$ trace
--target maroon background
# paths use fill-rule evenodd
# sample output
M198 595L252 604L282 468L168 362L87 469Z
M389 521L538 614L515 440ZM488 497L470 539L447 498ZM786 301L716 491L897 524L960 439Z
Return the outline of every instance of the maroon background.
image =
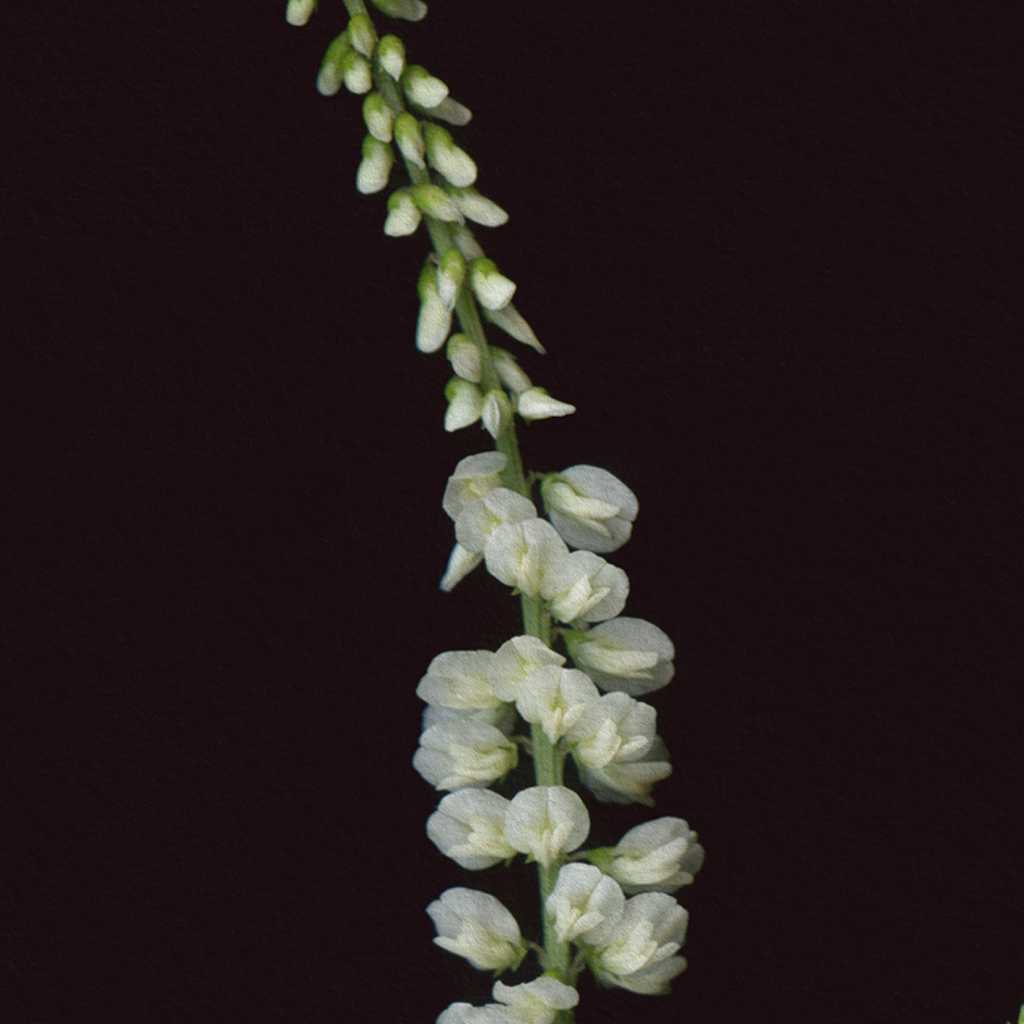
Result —
M508 226L481 235L551 355L519 350L533 379L580 407L576 416L521 431L528 466L543 470L592 461L620 474L642 502L635 538L616 558L633 582L629 611L659 623L677 642L679 676L654 702L676 766L655 813L684 815L707 843L708 864L682 900L692 911L687 970L669 1000L584 990L579 1022L888 1022L1002 1024L1024 998L1024 927L1019 798L1021 771L1021 284L1008 215L1019 180L1019 40L990 15L910 3L817 12L812 4L640 5L626 17L594 5L437 0L424 23L399 26L411 56L444 78L477 116L457 137L481 165L480 188L512 213ZM324 46L345 25L340 3L328 1L302 32L285 25L282 4L37 7L9 17L4 66L10 182L4 188L8 450L13 456L3 557L13 611L2 618L6 687L0 1018L7 1024L217 1021L316 1023L350 1019L429 1023L453 999L486 999L487 980L433 946L424 906L449 884L499 891L529 921L534 881L521 869L470 877L439 856L422 831L437 796L410 768L421 708L412 691L432 656L446 649L495 647L518 630L514 603L482 572L445 597L436 590L452 538L439 496L457 459L488 447L481 432L442 433L444 360L414 351L415 281L426 238L384 239L383 198L356 194L360 100L319 97L313 86ZM595 836L608 840L650 815L638 808L594 810Z

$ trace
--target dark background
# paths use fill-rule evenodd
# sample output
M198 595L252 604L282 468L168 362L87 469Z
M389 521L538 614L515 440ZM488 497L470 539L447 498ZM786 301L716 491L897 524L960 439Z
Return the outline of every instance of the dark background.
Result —
M528 373L579 413L520 431L528 467L548 470L591 461L622 476L642 502L634 540L615 557L633 583L628 611L660 624L678 645L678 678L652 699L676 766L654 813L686 816L708 848L707 866L681 898L691 912L687 970L668 999L598 992L584 980L579 1022L892 1022L1002 1024L1024 999L1024 911L1019 803L1021 770L1020 264L1010 249L1020 168L1019 36L979 9L951 16L952 5L634 5L437 0L424 23L397 25L412 59L440 75L477 116L457 137L480 164L479 188L511 212L508 226L480 233L550 355L515 346ZM439 651L496 646L519 630L514 601L480 571L448 597L435 590L453 537L439 497L457 459L489 447L479 429L443 434L445 360L414 350L415 280L427 240L383 237L384 197L356 193L361 98L321 98L313 87L323 48L346 24L340 3L327 1L304 30L286 26L283 5L58 5L9 15L3 64L8 184L4 185L7 486L4 753L0 1018L5 1023L431 1021L451 1000L486 1000L487 979L436 948L424 906L450 884L499 892L530 926L534 879L523 870L469 876L437 854L422 828L438 797L410 768L422 710L413 689ZM595 808L595 837L607 841L651 815L642 808Z

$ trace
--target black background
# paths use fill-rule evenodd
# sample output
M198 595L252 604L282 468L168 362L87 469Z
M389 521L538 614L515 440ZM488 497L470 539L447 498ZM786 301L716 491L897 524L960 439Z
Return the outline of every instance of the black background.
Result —
M511 212L508 226L480 233L550 355L509 343L533 378L580 411L520 431L528 467L547 470L590 461L618 473L642 503L633 541L613 558L631 577L629 612L660 624L677 643L679 675L653 702L676 766L654 813L686 816L709 850L706 866L681 900L691 911L687 970L668 999L598 992L584 980L579 1022L901 1021L1002 1024L1024 998L1020 793L1020 281L1012 196L1020 181L1019 38L985 12L906 2L877 9L787 3L683 6L436 0L425 22L397 25L412 59L442 77L476 116L456 137L480 164L479 188ZM327 101L313 87L323 48L346 23L340 3L328 1L304 30L287 27L280 5L41 6L8 16L4 288L8 430L5 651L4 912L0 1018L6 1023L431 1021L451 1000L486 1000L487 979L433 946L424 906L450 884L499 892L529 929L534 879L523 869L469 876L437 854L422 828L438 797L410 768L422 708L413 691L429 660L442 650L496 646L519 630L515 603L481 570L446 597L436 590L453 536L439 501L457 459L489 447L479 429L443 433L445 362L414 350L415 280L427 240L383 237L384 197L356 193L361 100L344 92ZM650 815L641 808L595 808L595 836L607 842Z

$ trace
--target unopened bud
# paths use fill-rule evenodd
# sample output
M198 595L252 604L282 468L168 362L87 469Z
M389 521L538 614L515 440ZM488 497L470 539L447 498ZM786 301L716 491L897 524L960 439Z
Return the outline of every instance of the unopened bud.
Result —
M499 327L517 340L532 347L542 354L547 353L533 331L523 317L518 313L513 304L510 303L502 309L494 311L484 309L484 318Z
M369 194L380 191L386 186L394 159L390 146L368 135L364 139L362 148L363 158L357 170L356 186L360 193Z
M500 274L494 261L486 258L473 261L470 273L471 285L481 305L491 311L500 310L507 306L516 290L516 285L507 278Z
M458 188L452 187L447 190L465 217L477 223L491 227L500 226L508 221L508 214L497 204L483 196L473 188Z
M449 311L453 309L466 276L466 264L461 254L457 248L453 246L448 248L442 256L438 268L438 293L445 306Z
M479 349L466 334L457 333L452 335L448 341L446 354L453 368L458 376L474 383L479 383L482 376L482 361Z
M447 181L458 187L469 186L476 179L477 171L475 163L462 149L455 145L449 132L438 125L427 123L424 130L427 155L431 165L442 174Z
M512 416L511 405L507 396L504 392L498 389L493 389L484 396L481 414L484 426L496 441L503 434L511 422Z
M568 415L576 411L574 406L557 400L548 395L546 389L538 387L532 387L518 396L517 411L524 419L529 420L557 417Z
M342 80L342 60L352 47L346 31L337 36L329 45L325 53L317 79L317 89L324 96L333 96L339 91Z
M411 188L411 193L414 200L421 210L436 219L444 221L461 221L461 215L452 200L437 186L427 183L414 185Z
M420 21L427 13L427 5L419 0L371 0L377 8L390 17L412 21Z
M476 385L459 377L453 377L445 388L445 396L449 403L444 422L444 428L448 433L467 426L480 419L482 408L482 395Z
M359 95L369 92L372 87L372 76L369 63L362 55L354 50L349 50L342 59L341 64L342 77L346 88L353 93Z
M421 168L425 168L424 156L425 152L425 146L423 136L418 121L409 113L403 112L396 118L393 128L395 140L403 156L412 163Z
M517 394L527 390L532 387L532 383L527 375L519 366L516 360L507 350L497 347L491 346L491 354L495 369L502 384L506 389Z
M394 121L394 114L382 95L375 91L368 94L363 104L363 118L368 130L373 137L384 143L390 143L392 139L392 133Z
M388 215L385 222L384 229L385 234L392 237L406 236L414 233L419 225L422 216L420 211L409 194L402 189L392 193L388 200Z
M286 20L290 25L301 27L307 23L313 12L315 5L315 0L288 0L286 11Z
M396 81L400 79L405 66L405 50L404 45L398 37L388 34L381 38L377 47L377 54L380 65L389 76Z
M376 36L370 19L364 14L357 14L350 19L348 27L349 36L354 48L366 58L370 58L376 43Z
M410 101L424 108L432 108L441 102L448 94L448 87L443 81L431 75L420 65L408 65L402 77L402 85L405 92Z

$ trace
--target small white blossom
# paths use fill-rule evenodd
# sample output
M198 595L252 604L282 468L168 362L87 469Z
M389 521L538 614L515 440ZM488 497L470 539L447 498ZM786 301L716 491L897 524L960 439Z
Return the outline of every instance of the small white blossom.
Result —
M546 351L527 322L518 312L512 303L503 308L498 310L490 310L485 307L483 313L485 319L494 324L517 340L531 347L543 355ZM467 252L463 249L467 259L471 258Z
M488 572L507 585L512 586L531 597L539 597L544 580L568 554L568 549L549 522L538 518L521 523L506 525L497 528L488 541L485 551L485 560Z
M673 772L664 743L660 737L656 736L647 752L635 760L618 759L610 761L600 768L590 768L580 765L583 783L598 800L605 802L626 803L640 803L651 807L654 802L650 794L655 783L668 777Z
M427 705L421 717L422 725L421 732L441 723L462 720L473 720L496 728L507 737L520 722L513 703L503 703L500 707L471 711L464 711L432 704Z
M418 65L408 65L402 76L402 87L410 101L421 107L428 109L437 105L447 96L449 91L447 86L444 82L428 73L425 68Z
M528 421L570 415L576 411L576 407L568 403L562 402L551 397L543 387L531 387L518 396L517 411L522 418Z
M501 475L507 464L507 456L494 450L463 458L457 465L454 472L448 479L441 506L451 519L456 520L463 509L468 505L478 500L495 488L502 485Z
M306 24L311 16L315 7L315 0L288 0L286 11L286 21L291 25L300 27Z
M493 260L483 258L474 260L470 268L470 283L481 305L492 312L504 309L510 301L516 290L516 285L499 272Z
M431 726L420 736L420 745L413 758L413 766L421 776L439 790L454 790L469 786L485 787L506 775L517 763L517 746L495 727L470 718L458 718Z
M402 112L396 119L393 126L393 133L395 141L404 158L420 168L425 168L425 144L419 122L410 113Z
M456 247L451 246L444 253L439 261L437 273L437 290L447 310L453 310L466 275L467 270L464 258Z
M450 133L445 129L433 123L427 123L424 128L424 136L428 161L448 182L457 187L465 187L471 185L477 178L477 166L467 153L455 144Z
M362 150L363 157L357 169L356 186L361 194L371 194L381 191L387 184L394 158L391 147L368 135L364 139Z
M565 634L566 643L576 665L588 674L601 689L623 692L635 697L658 690L666 685L674 676L674 646L668 636L656 626L642 619L620 616L604 622L586 631L570 631Z
M602 870L617 880L626 893L651 892L671 893L683 885L691 884L704 859L704 851L697 841L697 833L689 829L687 821L674 817L663 817L630 829L610 852L607 860L601 864Z
M610 937L625 908L625 896L617 883L594 866L573 863L561 866L556 883L545 904L545 912L548 920L553 922L557 938L561 943L576 939L596 946Z
M483 368L480 349L467 335L460 333L449 336L446 353L456 375L477 384L481 381Z
M456 521L455 530L457 542L469 551L482 553L492 533L501 525L522 522L536 517L536 509L532 502L518 493L502 487L497 487L488 492L484 497L463 508Z
M505 906L495 896L472 889L457 887L447 890L427 907L427 913L432 919L438 932L434 942L446 950L464 957L475 967L482 970L502 970L519 965L526 951L517 922Z
M504 702L516 701L522 682L532 673L545 666L562 666L565 662L565 658L545 645L540 639L524 635L512 639L503 644L495 654L488 677L492 689Z
M406 190L397 190L390 195L387 203L388 213L384 226L384 233L391 237L398 237L411 235L415 232L421 222L422 214Z
M561 472L547 475L540 486L549 519L569 546L604 554L617 550L629 539L638 510L638 502L632 491L610 473L597 467L577 464Z
M614 692L605 695L587 707L567 736L567 742L577 761L583 767L596 769L605 767L614 761L636 761L649 751L654 740L656 724L656 711L652 706L635 700L624 693Z
M388 34L381 38L377 48L377 55L380 65L389 76L396 81L400 80L405 64L405 50L404 45L400 39L392 34Z
M565 786L534 786L521 791L511 800L504 821L504 837L518 851L531 856L546 868L550 867L561 853L576 850L589 835L590 819L585 805L577 793Z
M500 226L508 221L508 213L491 200L483 196L474 188L458 188L452 187L448 191L464 216L468 219L485 226L492 227Z
M444 797L436 810L428 819L426 828L428 836L441 852L454 860L466 870L481 870L513 857L517 851L509 843L504 834L505 816L511 802L498 794L486 789L461 789Z
M538 669L526 677L518 688L516 706L521 716L528 722L541 726L550 743L554 744L572 728L589 705L598 701L600 696L594 683L581 671L549 665Z
M687 912L671 896L658 892L647 892L627 899L623 913L610 937L600 945L596 959L599 975L604 979L606 973L618 978L639 972L670 957L680 949L685 937L688 918Z
M549 604L553 617L561 622L584 621L599 621L614 617L622 611L629 592L629 579L621 568L611 565L599 556L588 551L575 551L550 569L545 578L541 590L542 595Z
M483 561L483 555L468 551L460 545L456 543L450 555L446 570L439 584L439 588L444 592L449 592Z
M569 1010L578 1004L579 998L577 990L551 977L542 976L531 982L510 986L496 980L492 990L493 997L507 1007L508 1018L516 1024L552 1024L559 1010Z
M445 388L445 396L449 403L444 422L444 429L449 432L464 428L479 420L481 415L483 398L476 385L457 377L453 377Z
M508 427L512 418L512 409L507 395L499 389L491 389L484 397L481 415L484 426L494 439L498 439Z
M424 702L461 710L480 710L496 708L503 703L494 693L488 682L488 673L495 657L493 652L485 650L471 651L454 651L446 652L435 657L417 686L416 694Z

